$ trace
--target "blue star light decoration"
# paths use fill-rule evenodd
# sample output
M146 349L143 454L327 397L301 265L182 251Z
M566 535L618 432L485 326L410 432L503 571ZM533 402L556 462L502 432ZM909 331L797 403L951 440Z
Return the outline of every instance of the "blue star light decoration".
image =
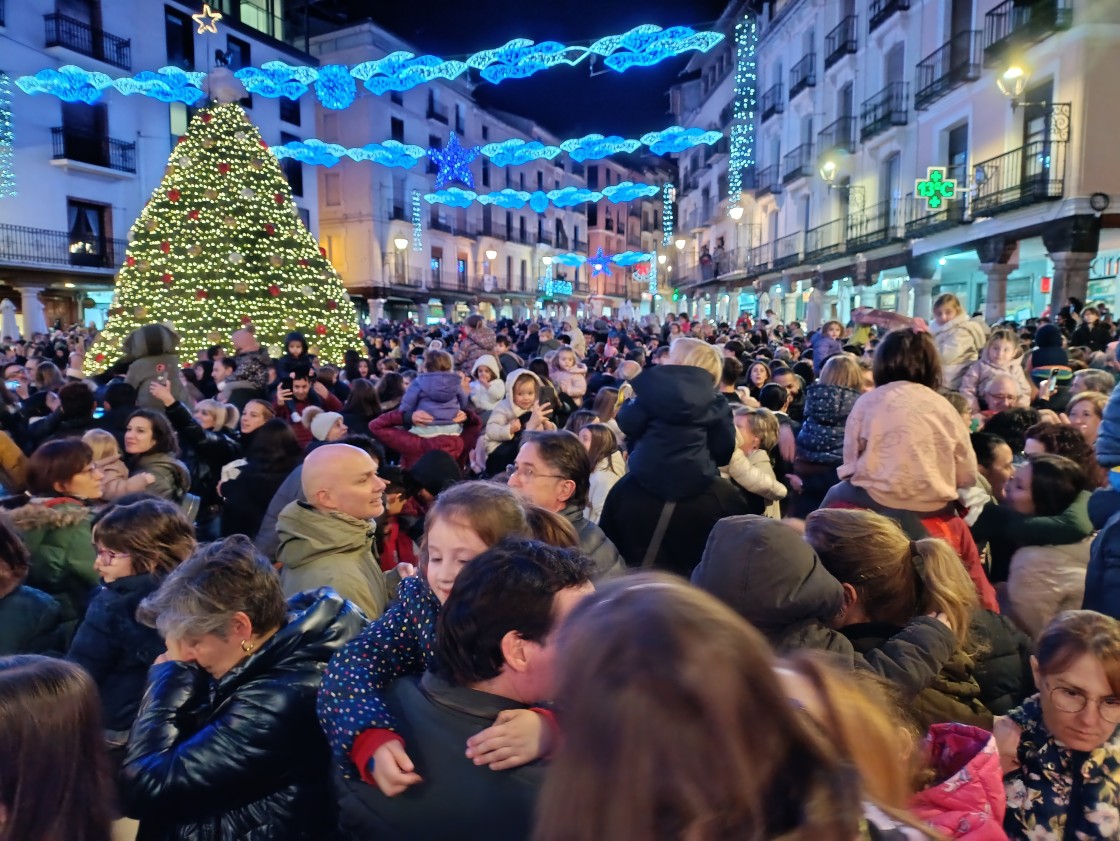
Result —
M470 165L479 153L479 147L466 147L462 146L456 133L451 131L448 144L445 149L439 149L433 148L428 150L428 156L438 167L435 184L437 191L454 182L462 183L467 187L473 189L474 185L473 174L470 169Z
M957 182L952 179L945 179L946 169L942 167L930 167L927 171L927 178L915 180L915 191L916 195L927 200L928 207L935 210L941 207L944 200L948 200L954 198L957 188Z
M604 255L602 247L599 247L594 257L588 260L593 270L592 278L601 274L605 274L613 277L610 267L610 259Z

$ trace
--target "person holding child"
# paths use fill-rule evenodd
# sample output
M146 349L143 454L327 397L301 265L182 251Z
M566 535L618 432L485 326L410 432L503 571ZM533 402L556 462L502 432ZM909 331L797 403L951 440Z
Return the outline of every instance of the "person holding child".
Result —
M453 370L453 359L449 353L439 349L427 351L424 356L423 369L405 392L399 410L406 415L420 410L432 416L431 424L415 424L408 430L413 435L429 438L445 435L460 435L464 429L462 423L456 421L457 416L469 407L469 396L464 390L461 375Z
M477 472L495 476L513 463L519 449L523 432L554 429L555 425L548 419L552 409L540 403L541 380L528 369L517 369L506 378L506 397L493 408L483 434L471 457L472 465Z
M1033 390L1022 365L1023 348L1012 330L998 329L993 331L979 358L968 367L961 379L959 391L968 401L973 413L977 414L981 411L980 397L985 394L988 384L1001 376L1009 376L1014 383L1018 396L1013 405L998 408L1029 407Z

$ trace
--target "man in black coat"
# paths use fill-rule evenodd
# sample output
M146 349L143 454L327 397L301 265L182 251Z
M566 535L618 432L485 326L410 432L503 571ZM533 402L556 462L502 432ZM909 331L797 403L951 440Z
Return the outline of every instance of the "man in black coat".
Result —
M535 702L551 697L553 691L552 632L581 599L592 591L590 563L577 553L532 541L506 540L471 561L460 574L443 608L436 631L435 665L421 677L403 677L389 686L384 699L399 728L399 734L383 731L387 737L372 755L374 769L401 764L405 749L415 771L403 774L404 792L388 798L376 785L335 776L340 793L343 830L352 838L398 841L455 837L459 841L521 841L531 834L536 796L545 770L539 762L500 772L477 764L465 755L467 739L492 726L502 711L533 708Z

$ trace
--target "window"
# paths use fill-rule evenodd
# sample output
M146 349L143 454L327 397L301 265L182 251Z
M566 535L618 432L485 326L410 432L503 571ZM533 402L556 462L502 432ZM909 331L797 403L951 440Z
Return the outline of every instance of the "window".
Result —
M279 115L281 121L297 126L301 125L301 108L299 99L294 100L282 95L279 99Z
M338 115L334 113L324 113L322 116L322 136L325 142L334 143L338 141L339 134L338 127Z
M323 181L324 191L324 202L326 206L336 207L341 205L341 196L340 173L325 173Z
M431 273L431 279L433 284L439 287L443 258L442 247L432 246L431 251L430 265Z
M882 162L880 174L880 199L884 204L891 203L900 196L901 173L900 166L900 153L894 153Z
M403 119L395 117L391 117L391 139L398 142L403 143L404 141L404 123Z
M392 208L392 219L397 220L402 220L406 219L405 210L407 202L406 195L406 182L404 176L394 176L392 181L393 185Z
M520 287L521 291L527 291L527 284L528 268L526 260L520 260Z
M483 125L481 129L481 135L483 140L489 140L490 136L490 131L489 126Z
M493 236L493 209L491 205L488 204L483 206L482 211L482 229L481 234L484 236Z
M524 216L518 216L518 224L519 240L522 244L527 242L527 238L526 221Z
M250 44L232 36L228 36L226 53L227 63L231 72L252 66L251 51ZM250 94L240 101L244 108L252 108L253 96Z
M440 138L435 135L429 135L428 141L429 149L442 149ZM438 165L433 161L431 157L428 157L427 172L429 174L434 174L438 172Z
M463 105L460 103L455 103L455 130L460 134L466 134L465 123L465 114Z
M594 228L598 226L598 206L594 203L589 203L587 209L587 222L589 228Z
M963 182L967 182L968 140L968 124L967 122L948 130L947 135L947 154L949 166L949 176Z
M297 212L305 227L309 230L311 229L310 211L305 208L301 208L297 207Z
M507 288L512 288L513 270L513 258L510 256L506 256L506 276Z
M401 91L393 90L390 93L390 100L392 104L403 105L403 94Z
M62 102L62 157L99 166L110 166L110 152L107 125L107 112L105 103L91 104Z
M513 234L512 211L506 211L506 239L511 241Z
M536 173L537 179L537 190L542 192L544 188L543 177L543 173L539 171Z
M519 189L524 192L525 189L525 174L522 172L518 174L519 176Z
M194 25L190 16L165 6L165 34L167 54L167 65L190 71L194 69Z
M71 199L67 199L70 264L82 266L101 266L108 265L112 255L106 253L106 232L109 226L108 214L109 210L107 206Z
M483 187L490 187L490 164L489 159L483 158L481 168L481 181Z
M173 102L169 104L169 118L171 141L172 148L178 142L179 138L186 134L190 121L194 114L195 109L181 102Z
M287 179L294 196L303 197L303 164L293 158L285 158L280 161L281 168ZM298 142L300 138L294 135L282 132L280 136L281 145L294 142Z

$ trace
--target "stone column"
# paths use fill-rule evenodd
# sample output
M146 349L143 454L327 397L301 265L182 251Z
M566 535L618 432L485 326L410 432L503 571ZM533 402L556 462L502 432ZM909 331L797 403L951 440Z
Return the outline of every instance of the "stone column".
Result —
M851 319L852 305L852 289L850 280L843 278L837 283L837 319L846 326Z
M911 298L912 309L904 312L900 306L900 312L930 322L932 318L932 293L934 282L932 278L911 277L904 286Z
M428 323L428 319L430 315L430 308L428 302L426 301L419 304L419 310L418 319L421 328L426 328Z
M367 300L370 321L374 324L376 324L385 317L385 305L388 299L380 298L371 298Z
M1086 298L1090 264L1095 257L1095 252L1052 252L1048 255L1054 264L1051 292L1051 310L1052 316L1065 305L1068 298L1075 297L1084 302Z
M990 324L1003 320L1006 315L1006 304L1007 280L1011 271L1017 267L1009 263L981 263L980 268L987 276L987 285L984 321Z
M19 289L21 296L21 308L23 316L23 327L25 338L29 339L33 333L46 333L48 329L46 321L45 308L39 297L44 287L22 287Z

